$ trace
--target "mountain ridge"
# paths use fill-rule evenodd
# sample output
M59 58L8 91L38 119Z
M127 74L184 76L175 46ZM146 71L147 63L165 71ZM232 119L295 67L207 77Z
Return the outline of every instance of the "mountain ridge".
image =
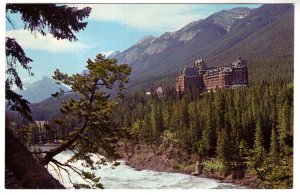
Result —
M41 80L36 81L32 83L26 83L26 85L23 91L20 91L19 94L21 95L30 102L33 103L37 103L42 101L52 96L50 95L61 89L66 91L69 89L68 88L62 85L60 85L56 84L54 80L48 77L44 76Z
M267 5L250 11L247 16L238 20L234 23L229 31L219 26L204 24L209 29L205 28L206 32L216 30L212 37L203 37L196 35L193 42L187 44L183 42L177 42L180 48L172 48L165 51L163 58L152 59L152 62L156 60L161 62L158 66L150 63L146 63L141 67L144 72L140 72L141 77L131 77L127 89L126 93L131 93L135 91L142 93L155 87L161 86L164 88L168 86L175 87L175 79L185 64L192 65L195 60L199 57L203 57L208 66L225 66L231 64L239 54L244 59L248 60L248 69L250 85L257 83L266 84L276 81L293 82L294 28L294 14L292 5ZM39 103L30 105L36 120L47 120L52 117L56 116L59 111L59 106L61 101L67 101L68 95L58 100L50 98ZM193 21L179 30L186 32L189 30L195 30L202 21ZM163 36L156 38L152 44L159 39L170 38L176 35L168 33ZM206 38L210 38L213 43L208 46L202 46ZM226 32L227 34L214 41L214 37L218 37L218 32ZM177 60L181 60L178 65L171 64ZM240 34L245 35L239 40ZM115 55L118 55L122 52L116 52ZM275 6L284 6L279 8Z
M177 31L164 33L153 41L147 47L143 46L135 55L131 55L133 50L137 48L130 47L117 55L117 59L119 63L128 63L133 69L131 77L131 83L129 87L142 80L147 80L146 78L160 75L167 75L169 81L176 79L172 76L179 72L185 64L192 64L198 57L202 57L209 67L217 67L229 65L239 55L248 61L250 70L258 70L259 63L265 63L275 56L280 52L282 56L290 56L286 61L292 61L293 48L294 36L293 38L294 27L293 18L294 12L292 4L267 4L254 9L244 8L235 8L228 10L223 10L213 14L202 20L194 21L186 25ZM278 60L276 67L280 63L284 62L283 58L280 62ZM162 76L159 80L168 80ZM293 68L288 64L289 71ZM281 45L275 43L280 41ZM265 41L259 37L264 37ZM267 66L273 66L268 64Z
M201 19L197 21L193 21L189 23L180 29L176 31L172 32L166 32L157 38L151 36L147 36L153 38L145 44L144 43L145 38L143 38L138 42L132 46L117 55L109 56L111 58L113 57L117 59L119 63L126 63L133 67L132 77L138 77L140 73L145 71L150 64L158 64L160 60L164 60L168 61L168 58L164 59L169 53L172 53L172 48L174 48L174 52L177 52L176 48L181 48L187 47L187 50L190 44L193 48L193 39L200 39L200 42L206 43L210 43L224 35L235 21L238 20L239 15L246 15L250 12L250 8L235 8L228 10L224 10L220 12L215 13L205 19Z

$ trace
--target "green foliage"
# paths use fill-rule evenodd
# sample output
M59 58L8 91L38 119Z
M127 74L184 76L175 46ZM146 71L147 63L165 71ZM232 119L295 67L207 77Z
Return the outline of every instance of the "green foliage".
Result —
M8 102L8 105L12 111L16 111L22 114L26 119L31 120L32 120L31 116L31 112L29 106L29 102L20 95L19 95L13 91L12 90L12 86L14 85L21 90L23 90L23 84L20 78L16 69L16 65L20 63L21 67L28 71L28 75L32 76L32 74L30 70L31 68L28 63L32 62L32 60L26 56L26 55L21 46L12 38L6 37L6 55L7 59L6 64L6 72L5 72L7 77L5 83L5 90L6 92L5 97Z
M10 23L14 29L13 23L10 18L10 15L18 13L21 15L21 19L24 24L24 29L29 30L34 34L41 33L44 37L48 32L58 39L67 39L71 41L77 40L75 34L73 33L78 32L86 27L87 22L80 22L88 16L92 8L86 7L80 10L74 7L62 6L58 6L54 4L6 4L6 19ZM6 72L5 91L6 95L5 97L8 103L10 110L19 112L22 115L28 120L33 121L31 115L31 111L29 107L29 102L20 95L12 91L14 84L19 90L23 90L23 84L21 79L18 74L16 65L19 65L28 72L29 76L33 76L30 65L29 65L32 61L25 53L21 47L14 38L6 37Z
M218 159L222 161L220 162L228 162L230 158L230 155L232 155L231 151L229 147L230 142L227 134L226 130L222 129L218 137L217 144L216 152L217 154Z
M225 171L226 170L226 166L220 163L205 162L205 166L209 169L215 170L218 171Z
M152 128L150 129L154 130L152 132L152 138L153 140L159 137L159 136L164 130L163 118L162 113L161 106L156 102L158 101L154 101L151 107L151 120Z
M134 129L134 136L142 139L131 138L140 144L147 143L153 143L153 128L154 116L158 116L158 104L162 111L163 132L156 131L155 138L165 140L176 145L179 149L191 154L197 155L202 159L217 158L225 166L229 167L236 164L246 166L250 169L252 174L256 175L261 182L263 187L268 188L279 188L281 184L275 182L276 178L288 188L291 187L292 173L292 142L293 132L291 128L293 123L292 113L293 103L293 94L292 85L288 82L275 82L271 83L259 84L245 88L240 88L218 91L215 93L205 93L185 94L183 97L173 96L175 89L169 89L168 95L164 98L159 98L147 97L142 94L132 94L120 101L120 106L114 114L115 121L121 124L128 124L127 128ZM272 165L278 173L272 173L271 168L267 167ZM134 116L125 120L125 113L130 116ZM280 163L275 163L275 155ZM274 182L272 183L270 178L275 178ZM273 159L273 163L269 162Z
M256 123L255 135L254 146L256 148L260 148L262 150L264 149L263 138L263 134L261 126L260 118L259 118Z
M270 146L270 158L272 158L275 162L279 160L279 156L280 150L279 145L277 132L273 124L272 129L271 141Z
M293 170L292 155L281 155L275 158L271 155L267 155L261 148L256 148L256 149L247 151L249 152L247 157L251 167L261 182L262 187L267 188L277 188L284 189L293 187Z
M70 168L80 175L84 180L89 182L89 188L101 187L99 178L89 172L78 169L69 164L79 160L83 161L82 165L93 170L97 168L91 154L100 154L104 156L110 161L118 157L115 148L118 140L126 134L123 129L111 120L111 114L119 106L116 101L109 98L109 93L113 90L113 92L121 96L124 88L124 84L128 82L128 77L132 69L127 64L117 64L116 59L107 59L99 53L94 61L88 59L87 64L88 74L77 74L70 76L61 72L56 70L53 77L56 81L69 86L80 98L75 99L70 97L68 102L62 102L61 109L62 116L55 120L55 123L50 124L46 127L53 133L56 127L63 130L68 129L68 134L64 133L64 137L65 141L58 147L48 152L40 162L44 165L50 163L54 163L58 168L65 170L64 167ZM60 163L52 157L67 149L71 150L75 154L65 163ZM59 91L55 96L63 95L65 91ZM88 187L85 185L75 184L75 187ZM105 160L100 163L105 164ZM70 123L74 120L74 124Z
M64 5L59 6L54 4L6 4L6 11L12 14L19 13L21 14L22 21L24 22L24 29L29 30L33 33L40 32L44 37L48 32L58 39L67 39L71 41L78 40L74 34L74 33L84 29L88 22L80 22L89 16L91 8L87 7L80 9L76 7L71 7Z

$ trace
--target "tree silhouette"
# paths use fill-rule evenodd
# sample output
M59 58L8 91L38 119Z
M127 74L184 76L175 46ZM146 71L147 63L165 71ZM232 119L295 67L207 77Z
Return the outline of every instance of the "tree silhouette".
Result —
M6 4L6 20L15 28L9 15L19 13L24 24L24 29L29 31L34 34L39 33L44 36L48 33L53 35L57 39L67 39L70 41L77 41L75 34L87 26L87 22L81 22L90 15L91 8L87 7L80 9L73 7L65 6L67 5L58 6L54 4ZM23 86L22 81L16 69L18 64L27 71L31 77L32 75L30 64L33 60L27 57L24 51L14 38L6 37L6 57L7 61L6 66L6 77L5 85L6 99L8 102L9 109L18 112L26 118L32 121L31 112L29 105L30 103L20 95L14 92L12 89L14 85L19 89L23 91Z

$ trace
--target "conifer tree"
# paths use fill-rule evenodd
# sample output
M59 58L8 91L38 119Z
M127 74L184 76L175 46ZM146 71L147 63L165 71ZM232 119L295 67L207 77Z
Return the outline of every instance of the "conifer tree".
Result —
M180 114L183 127L183 128L187 129L189 126L189 118L190 118L189 116L188 107L186 102L183 102L181 106L181 112Z
M264 150L263 137L263 135L261 125L261 121L262 120L258 119L256 125L255 134L254 147L255 149Z
M229 141L227 133L225 129L222 129L219 134L218 137L217 142L217 146L216 150L217 156L222 162L226 162L228 161L230 157L228 156L232 155L229 146Z
M279 152L280 152L279 148L278 137L277 132L274 124L272 127L271 141L270 146L270 157L275 161L277 161L279 157Z
M278 131L280 147L283 148L285 148L285 145L286 139L288 136L289 129L288 118L287 102L285 102L279 110L278 115Z
M154 100L154 101L151 107L151 119L152 127L153 137L154 139L160 136L158 135L163 132L164 128L163 119L162 111L160 106L158 102L157 101L159 100Z
M143 119L142 132L142 136L146 143L149 142L153 141L152 140L152 128L151 121L150 117L148 113L145 113L145 115Z
M292 91L286 90L286 83L282 82L271 83L273 84L254 85L245 89L234 89L226 91L218 91L215 93L205 93L198 96L192 93L187 93L183 94L181 100L174 97L168 97L159 103L163 111L164 124L167 132L159 133L158 136L163 139L167 137L170 142L177 143L173 145L182 152L193 152L190 154L198 154L201 159L210 158L218 158L224 162L233 162L239 166L248 165L250 175L258 177L261 181L261 185L266 188L274 188L291 187L293 178L292 143L293 132L292 127L292 110L293 106ZM151 113L152 109L152 100L146 100L145 105L143 109L145 113ZM131 110L130 106L128 114L134 113L136 109ZM141 131L145 134L152 131L152 124L149 131ZM283 133L280 139L279 130ZM120 112L122 117L124 112ZM139 120L138 119L129 118L133 120ZM275 160L271 158L279 157ZM281 138L282 144L279 143Z
M42 166L50 163L54 164L59 169L65 170L66 168L70 168L77 173L91 185L79 185L83 187L103 188L98 178L92 174L83 170L79 170L70 164L70 162L75 162L79 160L83 160L86 167L93 169L96 167L93 160L91 158L90 154L98 154L101 150L101 155L105 156L108 160L118 158L118 154L114 151L118 140L123 133L123 129L114 123L111 119L112 112L118 107L118 103L114 100L109 99L109 93L102 90L106 88L108 91L113 88L117 94L121 95L124 88L124 84L128 82L128 77L132 69L126 64L117 64L116 59L106 59L104 55L98 54L93 62L90 58L87 62L88 73L84 74L77 74L70 76L66 74L62 73L58 70L55 71L53 78L57 81L69 86L75 92L81 97L77 100L70 98L68 102L62 102L61 111L66 119L75 117L80 119L81 123L71 130L66 138L67 141L56 148L47 152L41 161ZM53 158L58 154L67 149L73 151L73 155L65 164ZM59 96L65 94L64 90L53 94L53 96ZM79 184L73 183L75 189ZM61 121L63 124L66 120Z

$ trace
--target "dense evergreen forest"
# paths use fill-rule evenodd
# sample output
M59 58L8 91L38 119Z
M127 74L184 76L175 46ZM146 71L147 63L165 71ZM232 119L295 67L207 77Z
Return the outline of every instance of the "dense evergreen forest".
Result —
M135 144L158 145L167 142L171 142L181 150L193 155L197 154L202 161L213 158L219 161L225 166L247 166L266 188L291 188L293 184L293 109L293 67L291 62L287 61L280 66L272 61L264 63L274 64L275 69L270 70L270 66L262 66L262 70L268 68L269 75L255 74L249 66L250 87L221 90L211 93L194 90L181 95L177 94L174 87L164 87L165 97L160 98L153 94L147 97L143 90L129 93L123 98L119 100L119 106L112 117L120 126L127 127L129 133L126 137L128 141ZM57 111L51 112L51 118L45 117L49 122L42 127L33 124L26 126L19 124L18 133L24 143L32 144L54 142L59 139L63 140L69 131L82 122L74 118L64 122L67 126L56 125L60 121L57 107ZM68 98L64 97L61 101Z
M129 95L120 102L119 109L115 113L114 117L117 122L130 128L129 140L137 144L157 144L171 141L178 147L190 154L197 154L203 160L211 158L215 158L226 166L246 164L261 181L264 187L271 188L292 188L293 162L293 89L292 72L288 71L290 75L282 75L279 80L279 72L274 70L274 77L270 77L270 82L263 76L264 80L259 79L248 87L223 90L219 90L214 93L191 91L179 96L173 87L166 88L165 93L166 97L160 98L155 95L148 96L141 92Z

